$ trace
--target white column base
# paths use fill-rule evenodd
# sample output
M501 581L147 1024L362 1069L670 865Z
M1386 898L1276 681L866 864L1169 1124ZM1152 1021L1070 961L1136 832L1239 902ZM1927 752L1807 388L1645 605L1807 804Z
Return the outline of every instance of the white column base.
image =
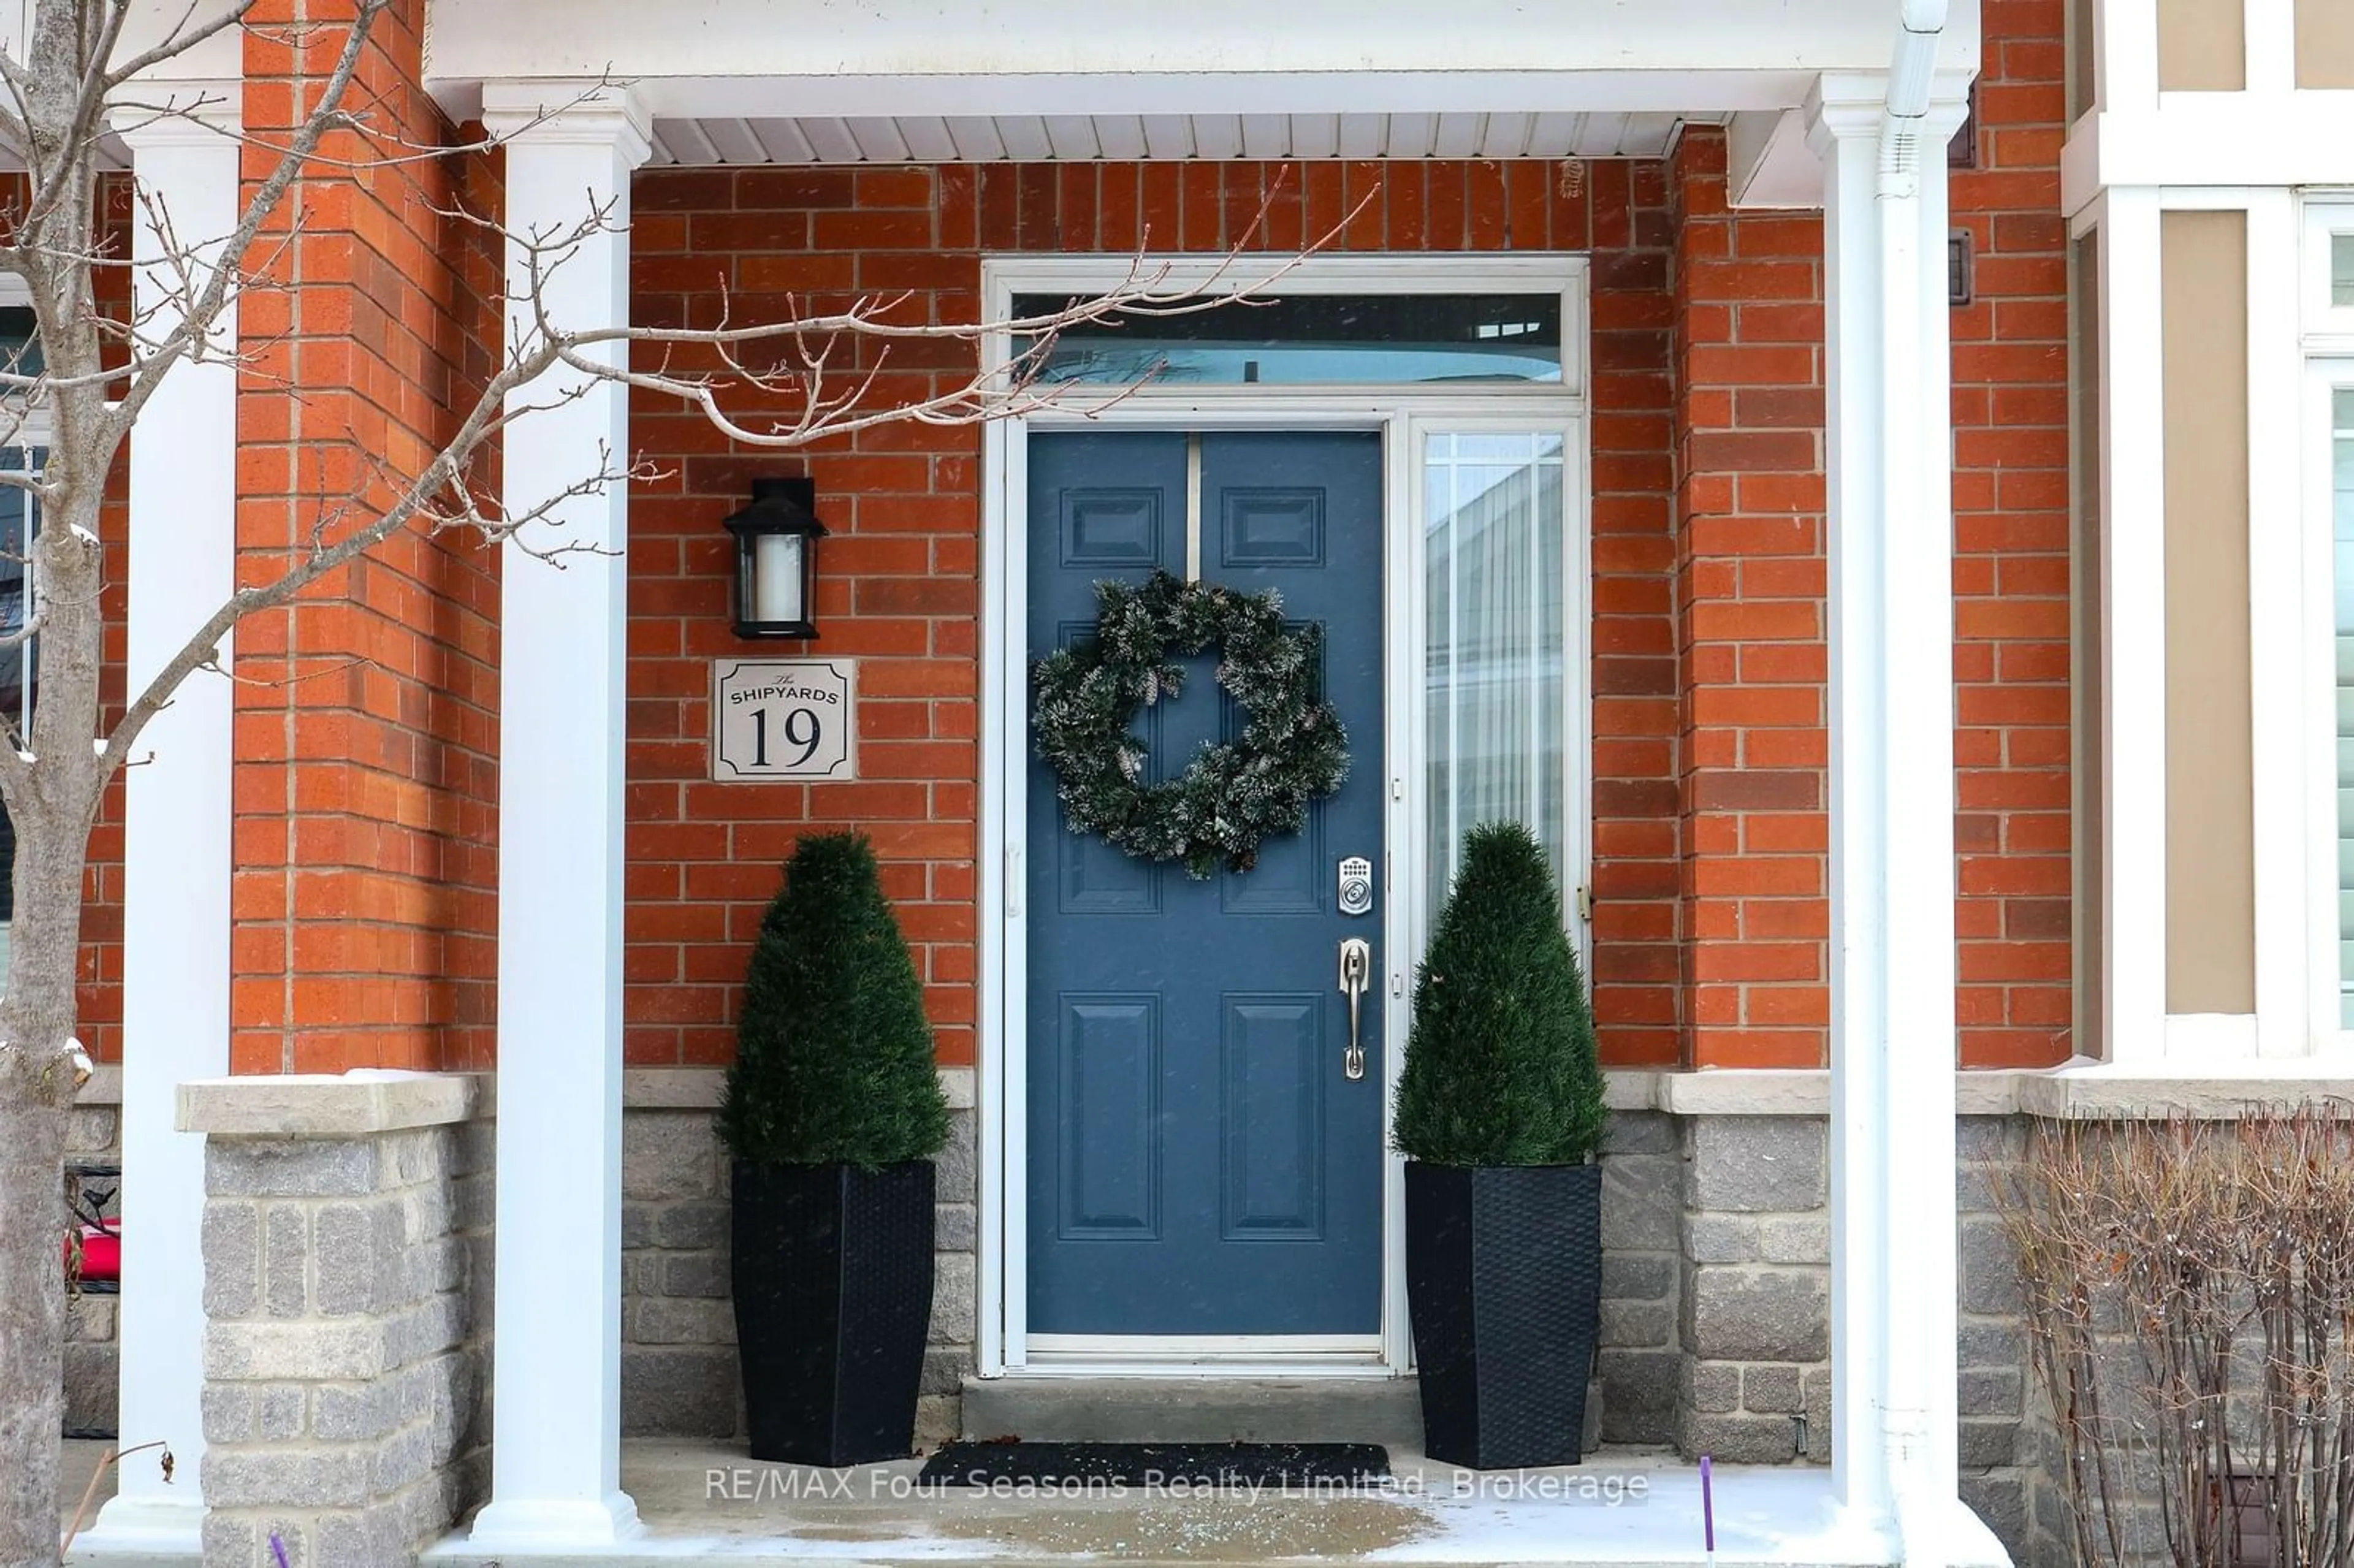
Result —
M2003 1545L1973 1510L1951 1494L1941 1495L1924 1491L1900 1495L1898 1506L1899 1562L1906 1568L2012 1568L2012 1562Z
M617 1490L598 1500L565 1501L534 1499L493 1502L478 1511L467 1536L471 1547L518 1556L565 1552L608 1545L642 1535L644 1530L632 1498Z

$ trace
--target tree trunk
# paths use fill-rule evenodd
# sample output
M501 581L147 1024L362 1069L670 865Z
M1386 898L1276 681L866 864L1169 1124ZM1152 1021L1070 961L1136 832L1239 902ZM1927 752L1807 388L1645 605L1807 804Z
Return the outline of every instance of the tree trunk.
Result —
M15 913L5 995L0 997L0 1563L51 1568L59 1561L59 1462L63 1418L62 1361L66 1303L62 1255L69 1220L62 1189L69 1124L76 1096L75 995L89 813L70 810L60 818L39 809L20 813Z
M56 1056L47 1075L32 1066L37 1052L0 1055L8 1082L0 1090L0 1563L49 1568L59 1561L58 1471L63 1414L62 1358L65 1299L61 1257L68 1216L62 1195L64 1154L73 1089L70 1075Z

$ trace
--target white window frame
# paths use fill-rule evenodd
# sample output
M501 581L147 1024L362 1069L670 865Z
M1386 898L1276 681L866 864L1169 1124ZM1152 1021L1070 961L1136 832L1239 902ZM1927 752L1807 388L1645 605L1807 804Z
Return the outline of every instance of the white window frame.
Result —
M2334 241L2342 237L2354 243L2354 202L2338 198L2312 199L2306 207L2304 256L2299 293L2307 336L2354 338L2354 306L2333 303L2331 283Z
M1520 252L1508 255L1317 256L1290 267L1268 294L1546 294L1561 299L1563 376L1559 383L1154 386L1075 390L1055 408L991 424L983 431L981 816L980 850L981 1005L976 1077L980 1166L977 1370L981 1375L1398 1375L1412 1364L1404 1297L1403 1160L1384 1151L1384 1297L1379 1348L1241 1340L1204 1345L1112 1340L1033 1347L1026 1322L1026 1282L1014 1261L1026 1256L1026 1129L1022 1032L1026 1016L1025 803L1026 442L1034 428L1373 429L1384 432L1384 503L1385 842L1394 857L1383 906L1386 1134L1407 1025L1407 989L1432 916L1426 897L1422 591L1423 435L1429 431L1561 429L1564 437L1564 659L1570 671L1588 671L1591 609L1589 258L1570 252ZM1006 320L1015 294L1093 292L1119 286L1137 264L1129 255L985 257L981 282L986 320ZM1572 679L1566 688L1564 878L1582 889L1590 877L1592 728L1590 680ZM1253 267L1212 255L1147 259L1156 287L1235 291L1259 282ZM1010 347L1000 334L984 342L985 364L1002 370ZM1570 927L1584 951L1588 929L1582 919Z
M2309 198L2302 225L2300 307L2303 360L2296 414L2302 549L2296 610L2301 635L2304 833L2306 969L2303 1030L2311 1054L2354 1057L2354 1030L2341 1025L2340 876L2338 850L2335 503L2333 394L2354 389L2354 308L2332 305L2329 286L2331 244L2337 236L2354 235L2354 196ZM2259 587L2258 614L2264 609Z
M2306 832L2307 844L2308 1033L2316 1050L2354 1054L2354 1031L2341 1025L2341 876L2338 848L2335 501L2333 466L2335 443L2334 393L2354 390L2354 354L2310 356L2306 368L2300 422L2305 437L2303 516L2306 559L2302 577L2302 619L2306 632L2305 769Z

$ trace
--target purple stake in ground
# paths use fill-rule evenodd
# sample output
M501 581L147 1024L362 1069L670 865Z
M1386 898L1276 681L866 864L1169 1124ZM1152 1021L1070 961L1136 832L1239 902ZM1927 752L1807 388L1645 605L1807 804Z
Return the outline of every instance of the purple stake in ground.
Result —
M1712 1461L1709 1456L1703 1454L1699 1462L1703 1513L1704 1550L1712 1555L1715 1549L1713 1520Z

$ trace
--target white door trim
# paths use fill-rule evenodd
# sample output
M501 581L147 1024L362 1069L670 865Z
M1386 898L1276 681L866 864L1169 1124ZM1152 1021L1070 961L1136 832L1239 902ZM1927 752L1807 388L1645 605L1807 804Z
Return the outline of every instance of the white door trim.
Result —
M1418 543L1421 431L1560 424L1564 432L1566 648L1572 679L1568 862L1582 885L1589 860L1591 753L1586 258L1558 252L1503 256L1312 257L1284 275L1281 293L1560 293L1563 302L1564 382L1560 385L1500 384L1492 387L1235 386L1138 388L1108 408L1070 401L985 429L981 493L981 1002L976 1078L980 1183L976 1296L979 1375L1226 1374L1397 1375L1412 1363L1405 1297L1403 1160L1384 1151L1383 1324L1378 1337L1161 1339L1029 1335L1026 1319L1026 1227L1025 912L1027 444L1032 429L1379 429L1384 435L1384 872L1383 899L1385 1130L1406 1035L1411 973L1428 929L1421 815L1422 590ZM986 257L981 287L987 320L1006 320L1015 293L1106 291L1131 276L1133 256ZM1197 257L1149 260L1150 275L1231 291L1266 274ZM1002 368L1009 352L1002 335L984 342L987 363Z

